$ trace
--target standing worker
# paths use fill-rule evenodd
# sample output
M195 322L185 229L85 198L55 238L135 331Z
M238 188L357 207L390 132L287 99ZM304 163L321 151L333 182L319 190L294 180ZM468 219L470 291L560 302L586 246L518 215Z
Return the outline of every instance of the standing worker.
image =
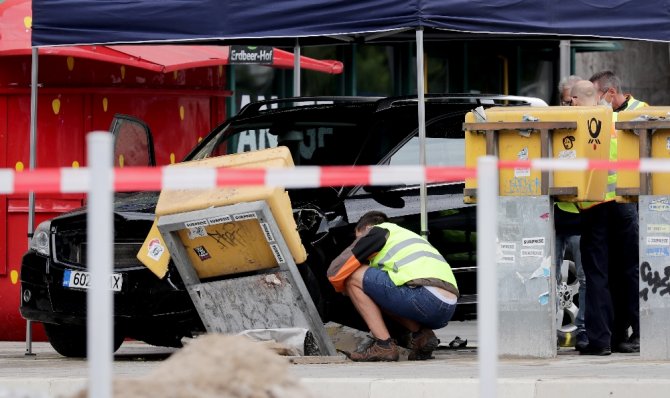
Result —
M603 71L595 74L589 79L594 85L600 94L599 103L603 105L607 105L611 106L614 112L619 112L628 110L632 110L647 106L649 105L645 102L637 100L630 94L623 94L621 87L621 81L612 71Z
M409 330L409 360L430 359L439 342L433 330L446 326L454 313L459 293L454 275L449 265L436 249L423 237L388 221L388 217L382 212L372 211L363 215L357 224L355 241L332 262L327 272L329 279L336 291L344 293L350 297L355 307L369 328L373 338L372 343L364 349L346 354L354 361L397 361L399 357L398 347L392 338L382 316L382 311Z
M611 173L608 176L608 189L602 202L584 202L580 203L582 226L580 247L583 267L588 285L586 292L585 309L585 327L588 340L588 345L581 347L575 347L584 355L611 355L611 333L613 317L612 292L610 288L610 267L608 251L614 239L615 231L619 226L614 224L616 220L609 216L614 213L615 201L615 174ZM592 82L584 80L574 84L571 93L573 106L595 106L598 101L598 91ZM610 160L616 156L610 145Z
M636 203L616 203L617 211L614 216L619 218L622 224L618 241L610 249L610 258L618 261L616 274L611 276L615 277L610 283L621 293L614 297L614 321L612 333L612 347L615 351L624 352L639 352L639 254L638 250L639 220ZM646 102L637 100L630 94L623 94L621 81L612 71L603 71L595 74L589 79L600 93L600 104L613 107L613 121L616 123L618 112L633 110L648 106ZM612 142L616 154L616 137ZM632 328L632 335L628 336L628 327ZM621 251L621 247L627 247L627 250Z
M576 329L573 336L567 336L566 343L570 337L575 337L574 342L576 350L583 350L588 344L588 339L586 334L584 317L586 294L586 279L582 265L580 249L581 219L576 203L566 202L557 202L554 211L556 266L556 275L557 283L561 283L561 266L566 252L571 254L575 265L576 277L579 284L578 293L578 310L574 322ZM571 89L576 83L585 80L576 74L562 78L558 85L561 106L572 105Z
M576 82L584 80L583 78L577 75L570 75L561 79L558 86L558 90L560 99L560 106L568 106L572 105L571 89Z

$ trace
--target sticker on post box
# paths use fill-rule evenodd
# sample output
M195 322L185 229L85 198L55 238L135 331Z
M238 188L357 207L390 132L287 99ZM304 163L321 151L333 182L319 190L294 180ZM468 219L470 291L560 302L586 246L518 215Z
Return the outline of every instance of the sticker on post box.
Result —
M233 215L233 219L236 221L240 221L253 219L257 219L257 216L255 212L247 212L249 213L244 213Z
M206 219L210 225L212 225L226 223L231 222L233 221L231 216L227 215L222 215L224 216L220 216Z
M518 178L521 177L529 177L530 175L530 169L528 168L515 168L514 171L514 176ZM529 148L525 147L518 152L517 157L519 161L527 161L528 159L528 149Z
M543 249L522 249L521 252L521 257L543 257L544 253L543 254Z
M165 251L165 249L158 238L154 238L149 242L147 255L152 259L155 261L159 261L162 255Z
M649 247L651 248L646 248L646 255L652 257L670 257L670 248L668 247Z
M649 236L646 238L646 242L648 246L670 246L670 237L666 236Z
M668 198L661 198L653 200L652 200L650 204L649 205L649 209L650 211L654 211L665 212L670 211L670 202L669 204Z
M516 243L512 242L500 242L500 249L504 251L515 251L516 249Z
M560 159L575 159L577 158L576 151L574 150L563 150L559 152L558 157Z
M263 232L267 241L270 242L274 241L275 240L273 236L268 223L261 222L260 224Z
M567 136L562 139L562 143L564 147L565 150L569 150L573 148L575 140L576 140L574 136L568 135L570 136ZM565 151L560 151L563 152Z
M208 225L208 221L205 219L201 219L203 220L198 220L187 222L184 224L186 228L190 228L203 227Z
M188 229L188 236L191 240L202 237L206 237L207 233L204 227L200 226L197 227L189 228Z
M500 255L497 262L500 263L515 263L515 256L511 254L505 254L501 256Z
M648 224L647 227L647 233L657 233L661 234L666 233L670 233L670 225L666 224Z
M195 247L194 250L196 254L200 259L202 261L206 260L211 258L211 256L208 252L204 246L197 246L199 247Z
M273 254L278 264L286 263L285 262L285 260L281 251L278 245L279 244L271 244L270 246Z
M530 237L528 238L523 238L522 241L522 245L525 246L544 246L545 244L545 238L543 237Z

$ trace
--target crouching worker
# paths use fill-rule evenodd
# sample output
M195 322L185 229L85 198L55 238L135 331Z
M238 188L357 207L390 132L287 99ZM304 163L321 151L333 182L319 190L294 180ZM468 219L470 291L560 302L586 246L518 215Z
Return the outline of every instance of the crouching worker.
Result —
M446 326L454 313L458 296L457 284L450 266L434 247L424 238L404 228L388 222L388 217L383 212L373 211L363 215L356 226L356 240L331 263L328 272L328 278L336 290L349 296L355 307L366 323L374 339L371 345L365 349L347 354L354 361L397 361L399 357L398 346L391 336L382 316L383 312L409 330L408 348L410 349L409 360L430 359L439 342L433 330Z

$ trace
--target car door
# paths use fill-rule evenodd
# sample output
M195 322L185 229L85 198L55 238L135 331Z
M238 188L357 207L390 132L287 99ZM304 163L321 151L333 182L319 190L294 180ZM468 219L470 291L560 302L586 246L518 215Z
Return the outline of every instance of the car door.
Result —
M443 255L454 271L461 291L461 302L475 301L474 296L476 289L476 207L463 202L464 181L429 183L426 187L427 191L428 239ZM394 186L378 187L356 187L344 201L348 223L355 223L366 211L375 210L384 212L397 223L419 234L421 227L420 217L421 211L420 184L406 184ZM441 121L437 119L427 123L426 152L426 162L427 166L460 167L465 166L465 157L463 131L453 129L455 125L452 121ZM414 131L382 159L380 163L394 166L413 165L419 164L419 142L418 131Z

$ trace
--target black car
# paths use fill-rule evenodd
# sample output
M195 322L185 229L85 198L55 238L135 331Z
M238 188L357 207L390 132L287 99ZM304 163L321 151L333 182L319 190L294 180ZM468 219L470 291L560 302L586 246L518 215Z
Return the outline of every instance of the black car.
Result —
M280 99L251 103L213 131L186 157L185 161L285 145L290 149L295 165L415 165L419 163L417 97L368 98L354 97ZM168 274L161 280L135 258L152 224L158 192L116 194L114 217L115 257L114 271L117 282L115 294L115 349L128 337L156 345L180 347L182 337L204 332L204 328L174 265L170 264ZM324 322L333 321L359 328L366 328L346 297L335 293L325 276L330 260L352 241L354 225L362 214L372 209L384 211L397 223L414 231L420 231L420 197L418 184L387 187L332 187L288 190L302 241L308 252L308 260L298 267ZM84 356L86 351L86 292L72 278L86 276L86 209L81 209L40 224L22 261L21 276L22 293L21 314L27 319L44 323L49 342L61 355ZM428 238L453 267L461 293L455 320L474 318L476 306L476 231L475 207L463 203L463 183L436 183L427 185ZM540 100L521 97L449 94L426 96L426 158L429 165L464 166L464 135L462 128L465 114L477 106L543 104ZM117 135L116 145L132 145L141 166L153 162L150 131L142 122L129 117L118 117L111 126L114 132L131 132L122 139ZM145 140L138 145L138 136Z

